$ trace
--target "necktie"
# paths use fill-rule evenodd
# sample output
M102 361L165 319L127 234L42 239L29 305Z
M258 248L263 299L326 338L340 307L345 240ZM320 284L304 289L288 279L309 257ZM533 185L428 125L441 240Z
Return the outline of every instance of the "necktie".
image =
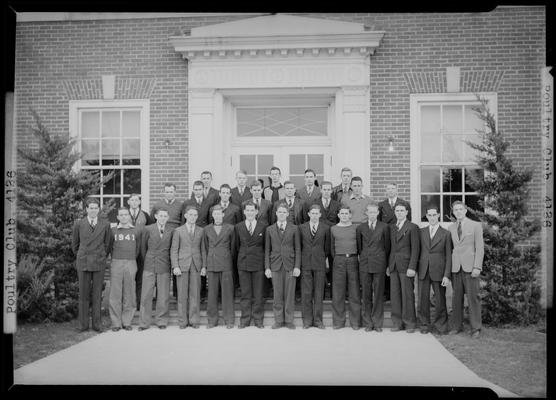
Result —
M90 225L93 230L94 230L94 229L96 225L94 221L95 220L90 220Z
M279 225L279 229L281 233L284 233L285 229L284 225L283 223Z
M288 199L287 202L288 204L288 208L291 208L292 207L292 203L291 199Z
M188 225L188 231L190 235L193 235L193 226Z
M258 209L260 209L260 200L258 199L256 200L255 201L256 206L257 204Z
M325 199L323 203L324 208L327 209L329 204L329 200L327 199Z
M461 222L462 221L458 221L458 225L457 229L458 239L462 240L461 239L462 231Z
M251 220L249 223L249 231L250 235L253 235L253 223Z
M313 237L317 234L316 233L317 229L315 225L312 225L311 229L311 233Z
M403 223L399 222L397 224L397 230L399 231L401 228L402 224Z
M434 230L433 226L430 226L430 238L432 239L434 235Z
M389 202L392 209L394 209L394 202L395 201L391 200Z
M369 225L371 232L374 231L374 222L370 222Z
M240 188L239 191L241 197L243 194L243 188Z
M348 192L348 187L346 186L343 187L343 192L346 193Z
M164 233L164 229L162 228L160 228L160 238L162 238Z

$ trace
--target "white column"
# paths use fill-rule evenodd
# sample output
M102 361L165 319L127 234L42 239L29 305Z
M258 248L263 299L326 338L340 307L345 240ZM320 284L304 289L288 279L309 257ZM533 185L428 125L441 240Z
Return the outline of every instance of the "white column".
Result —
M368 86L343 86L337 96L337 103L338 129L336 133L336 147L338 158L336 165L338 170L337 175L343 166L349 166L353 171L354 176L361 176L363 183L363 193L369 194L370 186L370 138L369 113L370 107L369 90Z
M203 170L211 170L214 168L216 155L214 151L215 138L214 131L214 89L193 89L189 88L189 95L188 111L189 115L189 190L192 191L192 185L195 180L200 180L200 175Z

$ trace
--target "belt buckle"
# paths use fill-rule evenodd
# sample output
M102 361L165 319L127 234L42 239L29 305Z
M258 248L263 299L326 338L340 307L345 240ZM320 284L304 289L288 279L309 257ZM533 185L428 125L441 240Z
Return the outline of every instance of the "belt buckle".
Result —
M350 256L350 254L346 254L346 257L349 258Z

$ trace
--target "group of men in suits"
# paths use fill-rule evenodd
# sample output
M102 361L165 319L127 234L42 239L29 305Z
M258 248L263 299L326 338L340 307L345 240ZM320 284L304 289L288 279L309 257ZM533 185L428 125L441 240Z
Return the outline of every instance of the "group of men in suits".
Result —
M327 180L317 187L315 171L305 170L305 186L297 191L292 181L280 183L280 169L274 166L270 172L270 185L265 188L259 179L248 185L245 171L236 173L237 186L221 185L219 191L211 187L212 173L204 170L199 181L194 182L191 198L181 204L175 197L175 184L165 184L164 199L154 205L151 215L141 210L139 195L129 198L130 212L118 211L119 224L111 233L108 223L97 222L98 202L87 203L87 217L75 224L73 249L76 253L80 284L80 319L82 328L88 327L89 285L92 280L93 304L93 329L100 327L99 278L95 273L113 250L119 230L136 228L137 244L134 258L127 255L132 244L125 243L124 253L136 263L134 279L129 279L132 269L114 278L122 282L113 287L124 287L133 281L132 290L119 290L114 297L113 329L129 328L129 309L140 298L141 331L151 325L153 292L156 286L155 324L163 329L167 326L170 283L172 275L177 296L180 328L198 328L201 292L205 285L208 290L207 301L208 329L218 324L218 301L220 297L225 326L232 329L234 322L234 283L240 288L241 308L240 329L253 324L262 329L264 277L272 281L274 320L273 328L287 327L294 330L293 315L296 286L300 286L304 329L313 326L323 329L322 304L327 280L332 289L333 325L337 330L345 325L345 300L349 301L349 319L351 328L382 331L386 277L390 278L393 331L414 332L418 323L423 334L433 329L440 333L448 332L445 291L452 278L454 293L453 333L463 330L463 296L467 294L473 335L478 337L480 329L480 303L478 295L478 278L482 263L482 227L465 217L466 207L462 202L454 203L453 211L458 221L447 231L439 225L438 207L428 207L429 226L421 229L411 222L411 209L407 202L397 197L397 185L387 184L387 199L377 204L362 192L362 180L345 167L341 172L342 183L335 187ZM430 324L430 285L435 295L435 320ZM417 274L419 280L418 315L415 310L414 279Z

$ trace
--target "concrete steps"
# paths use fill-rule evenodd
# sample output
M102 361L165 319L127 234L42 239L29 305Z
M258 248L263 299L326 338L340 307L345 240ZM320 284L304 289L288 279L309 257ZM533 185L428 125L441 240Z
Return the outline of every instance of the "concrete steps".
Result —
M264 306L264 316L263 323L265 327L270 327L274 322L274 317L272 309L272 299L266 299ZM326 299L323 304L323 322L326 327L332 327L332 305L331 300ZM169 325L179 325L178 319L176 298L171 297L170 304L170 310ZM301 303L295 302L294 323L297 327L302 327L303 323L302 318ZM385 307L383 328L391 328L392 326L390 307L390 303L386 301ZM201 327L205 327L207 323L206 302L201 304L200 319ZM234 303L235 317L235 326L239 325L241 313L239 299L236 299ZM132 324L139 325L139 312L136 311ZM346 327L349 327L349 319L348 304L346 301ZM221 310L219 310L219 320L218 325L224 325ZM153 309L154 311L154 302Z

